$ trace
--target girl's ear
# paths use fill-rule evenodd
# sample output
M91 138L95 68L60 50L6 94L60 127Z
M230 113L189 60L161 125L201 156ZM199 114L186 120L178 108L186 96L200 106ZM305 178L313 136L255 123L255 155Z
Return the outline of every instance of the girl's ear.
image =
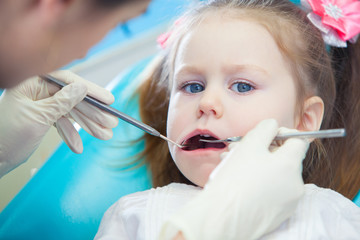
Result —
M313 96L313 97L308 98L305 102L303 106L302 116L300 116L299 121L297 128L298 130L303 131L314 131L319 130L322 122L324 111L324 104L321 98L317 96Z

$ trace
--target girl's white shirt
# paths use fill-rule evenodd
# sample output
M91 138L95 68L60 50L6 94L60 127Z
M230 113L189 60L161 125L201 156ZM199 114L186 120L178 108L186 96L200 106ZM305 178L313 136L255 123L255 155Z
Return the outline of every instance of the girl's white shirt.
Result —
M128 195L122 198L109 208L104 215L95 240L134 239L156 239L164 222L173 214L180 209L201 191L201 188L184 184L173 183L163 187L149 190ZM261 240L278 239L287 239L297 240L310 239L314 240L319 239L335 239L360 240L360 208L348 199L336 192L329 189L320 188L312 184L305 184L305 193L298 205L294 215L282 224L274 231L262 237ZM209 210L209 215L203 217L211 217L211 210Z

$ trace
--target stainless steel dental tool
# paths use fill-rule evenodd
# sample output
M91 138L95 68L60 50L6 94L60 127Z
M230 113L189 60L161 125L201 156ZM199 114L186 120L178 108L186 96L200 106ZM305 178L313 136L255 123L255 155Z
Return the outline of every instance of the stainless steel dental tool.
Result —
M342 128L343 129L333 129L314 131L294 132L279 134L273 139L276 140L284 140L288 138L294 138L292 137L303 138L326 138L343 137L346 135L346 131ZM231 137L224 139L217 140L205 139L200 139L199 141L212 143L229 142L235 142L240 141L242 137L240 136L236 136L238 137Z
M155 129L150 126L127 115L110 106L99 101L92 97L87 95L84 99L84 100L92 105L97 107L117 117L138 128L154 136L159 137L175 145L180 148L184 147L183 146L175 142L163 135ZM50 75L45 74L47 75L40 75L41 78L51 83L53 83L60 87L60 88L66 86L67 84L56 78Z

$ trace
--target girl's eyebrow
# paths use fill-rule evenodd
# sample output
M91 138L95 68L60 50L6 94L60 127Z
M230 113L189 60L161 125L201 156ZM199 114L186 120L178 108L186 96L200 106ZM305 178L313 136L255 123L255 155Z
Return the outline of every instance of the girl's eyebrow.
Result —
M251 64L233 64L233 65L225 67L225 72L236 73L238 72L251 71L253 72L254 71L259 73L265 75L269 76L270 75L266 70L261 67L257 65Z
M224 72L232 74L242 72L252 72L259 73L263 75L270 76L270 74L263 68L257 65L251 64L235 64L231 65L228 65L223 68ZM201 68L191 65L182 65L174 74L174 76L181 76L189 74L200 74L201 72Z
M194 66L190 65L184 65L180 67L179 70L175 71L174 75L179 76L189 74L199 74L201 72L200 69Z

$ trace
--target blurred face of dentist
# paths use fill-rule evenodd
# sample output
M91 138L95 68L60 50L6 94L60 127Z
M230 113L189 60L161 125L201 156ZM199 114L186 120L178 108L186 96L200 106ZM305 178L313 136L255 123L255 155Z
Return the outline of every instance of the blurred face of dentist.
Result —
M102 39L108 31L114 27L119 23L124 22L136 16L145 11L150 1L148 0L121 0L115 1L105 0L103 1L97 0L2 0L0 5L0 88L9 88L32 76L53 71L75 59L85 56L89 48ZM106 6L105 2L113 4Z

